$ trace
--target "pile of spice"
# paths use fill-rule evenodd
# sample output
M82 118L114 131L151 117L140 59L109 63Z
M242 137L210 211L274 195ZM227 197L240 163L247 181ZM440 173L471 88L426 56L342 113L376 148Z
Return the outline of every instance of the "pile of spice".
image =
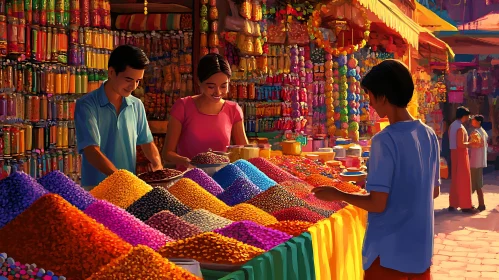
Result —
M267 251L282 243L288 241L292 236L286 233L281 232L276 230L265 227L250 221L239 221L241 222L236 222L224 228L215 230L214 232L222 235L228 237L235 239L244 243Z
M337 189L346 193L359 194L366 194L367 192L367 191L352 183L351 182L339 181L333 186Z
M1 228L14 219L43 195L48 192L31 177L25 173L19 172L15 172L6 178L0 181L0 228Z
M204 232L211 231L220 228L224 227L232 223L234 221L219 216L208 211L204 209L199 209L191 212L181 217L185 222L189 223L194 225Z
M179 217L172 213L168 211L161 211L150 218L146 222L146 224L155 229L170 237L175 240L187 238L198 234L202 232L198 227L183 220Z
M201 280L201 279L182 268L167 260L151 249L140 245L132 249L128 253L114 260L87 279L88 280L104 280L115 279L126 280L149 279L196 280Z
M24 263L33 262L40 266L53 269L54 273L64 275L69 279L85 279L112 260L128 252L133 247L102 225L86 215L57 194L45 194L15 219L0 229L0 248L15 257L17 261Z
M247 178L242 177L235 180L232 185L228 188L222 193L217 196L217 197L231 207L237 204L242 203L250 199L262 191Z
M327 186L333 186L340 182L339 180L332 179L328 177L318 174L314 174L307 176L305 179L306 182L314 187Z
M109 201L113 204L125 209L148 192L152 190L152 187L141 180L132 173L126 170L118 170L104 180L96 187L89 192L96 198Z
M126 209L129 213L133 215L139 219L145 221L152 217L155 214L164 210L168 210L178 216L188 213L191 209L183 204L174 196L165 189L161 187L154 187L152 191L149 192L136 201Z
M84 190L81 186L77 184L63 173L59 171L53 171L42 177L43 178L38 179L38 183L51 193L57 194L64 198L67 201L79 209L83 211L90 205L96 201L96 200L91 194Z
M334 178L337 176L337 171L330 167L317 161L314 161L304 157L296 156L285 155L283 156L270 157L269 161L302 180L305 180L306 177L313 174L318 174L323 175L327 177Z
M318 208L308 204L303 200L295 196L291 193L287 191L281 186L277 185L264 192L259 194L250 200L245 203L251 204L267 212L267 213L271 213L291 207L303 207L315 212L325 217L330 217L335 211Z
M228 210L229 206L224 203L204 189L196 183L190 179L182 178L167 190L172 194L184 204L189 207L193 209L205 209L211 212L216 214L220 214Z
M226 237L216 233L211 232L207 232L189 238L169 243L159 250L159 252L163 257L170 258L185 258L194 259L201 263L210 263L225 264L240 265L265 252L263 250L250 245L245 244L235 239Z
M316 195L312 193L303 198L305 202L312 206L322 209L330 210L336 212L340 210L348 205L346 202L342 201L324 201L319 199L315 196Z
M197 168L189 170L185 173L183 177L185 178L189 178L190 179L198 184L210 193L215 196L218 196L221 192L222 194L223 190L221 186L211 177L207 174L201 169Z
M267 227L286 233L291 235L295 237L300 235L307 231L310 227L314 225L314 223L303 221L280 221L280 222L273 224L267 226Z
M168 242L173 240L157 230L150 227L139 220L122 209L106 201L101 200L94 203L83 212L98 222L102 224L122 238L125 241L134 246L139 245L139 244L148 246L156 250L158 249Z
M235 166L239 167L254 184L264 191L268 189L273 186L278 185L275 181L271 179L256 167L249 162L243 159L241 159L234 162Z
M278 211L272 213L273 216L277 218L278 221L294 220L303 221L314 223L316 223L321 220L325 218L324 217L318 214L303 207L292 207Z
M288 181L284 181L280 182L280 185L284 187L287 191L295 195L296 197L303 198L311 194L311 190L314 188L312 186L305 182L300 180L286 180Z
M221 155L211 152L207 152L205 153L201 153L195 156L191 159L191 164L195 165L216 164L222 164L229 163L230 159L226 156L225 155Z
M178 170L165 168L166 169L158 170L156 171L143 173L139 175L139 178L144 181L147 182L165 181L179 176L183 173L179 171Z
M38 268L36 264L22 264L16 261L5 253L0 253L0 279L25 279L29 280L48 279L66 280L66 277L60 276L55 275L52 271L48 270L46 271L42 268Z
M250 204L242 203L233 207L229 210L221 214L223 218L224 217L233 221L252 221L259 224L264 225L264 226L270 224L277 222L276 218L262 210Z
M243 171L233 164L228 164L228 165L219 170L214 174L213 173L213 178L223 189L227 189L236 179L243 177L247 177L245 173Z
M299 181L300 179L288 172L282 169L278 166L266 159L261 157L253 158L247 160L256 167L271 179L278 183L285 181L295 181L293 180Z

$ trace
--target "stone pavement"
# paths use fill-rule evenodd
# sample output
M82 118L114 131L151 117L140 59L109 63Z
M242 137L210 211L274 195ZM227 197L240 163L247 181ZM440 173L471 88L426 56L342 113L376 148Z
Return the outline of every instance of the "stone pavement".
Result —
M487 210L475 215L465 214L456 211L451 213L444 209L448 207L448 196L450 180L444 180L440 195L435 201L435 240L432 272L433 280L478 280L499 279L499 171L492 171L484 176L484 191ZM473 198L474 205L478 206L476 195L474 193Z

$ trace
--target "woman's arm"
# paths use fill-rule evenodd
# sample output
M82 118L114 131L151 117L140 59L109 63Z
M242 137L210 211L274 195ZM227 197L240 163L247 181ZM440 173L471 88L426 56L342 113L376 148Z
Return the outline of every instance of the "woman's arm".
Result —
M239 121L234 124L232 128L232 139L235 145L246 145L248 144L248 140L246 135L243 121Z
M189 165L190 159L181 156L176 153L178 143L182 130L182 124L175 117L171 117L168 123L167 132L163 149L162 153L163 157L166 161L171 162L178 165L182 165L187 167Z

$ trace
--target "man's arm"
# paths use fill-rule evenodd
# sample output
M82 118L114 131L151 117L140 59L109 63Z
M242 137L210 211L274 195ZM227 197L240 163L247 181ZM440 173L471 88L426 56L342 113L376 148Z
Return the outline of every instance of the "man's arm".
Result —
M117 169L113 163L102 153L99 146L89 146L85 148L84 148L83 152L87 161L95 168L107 176L108 176L114 173Z
M363 196L343 193L333 188L328 188L315 192L315 196L321 200L330 201L344 201L372 213L381 213L385 210L387 203L388 193L382 192L371 191L369 195Z
M144 105L140 101L140 106L138 112L138 135L137 144L141 146L143 152L147 159L151 162L153 171L163 169L159 152L153 140L154 140L147 121Z
M152 167L153 171L159 170L163 168L159 151L157 147L154 142L149 142L151 143L142 144L141 147L144 154L148 160L152 163Z

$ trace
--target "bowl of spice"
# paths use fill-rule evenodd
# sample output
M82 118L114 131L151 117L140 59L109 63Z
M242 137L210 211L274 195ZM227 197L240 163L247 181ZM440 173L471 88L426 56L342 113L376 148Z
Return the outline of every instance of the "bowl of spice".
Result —
M228 156L219 152L212 152L211 150L205 153L201 153L197 155L191 159L191 165L197 168L201 169L210 176L211 176L219 170L226 166L226 165L230 163L230 160Z
M147 183L147 184L157 186L168 187L168 186L182 178L183 174L182 172L174 169L165 168L165 169L154 171L142 173L138 175L139 178Z

